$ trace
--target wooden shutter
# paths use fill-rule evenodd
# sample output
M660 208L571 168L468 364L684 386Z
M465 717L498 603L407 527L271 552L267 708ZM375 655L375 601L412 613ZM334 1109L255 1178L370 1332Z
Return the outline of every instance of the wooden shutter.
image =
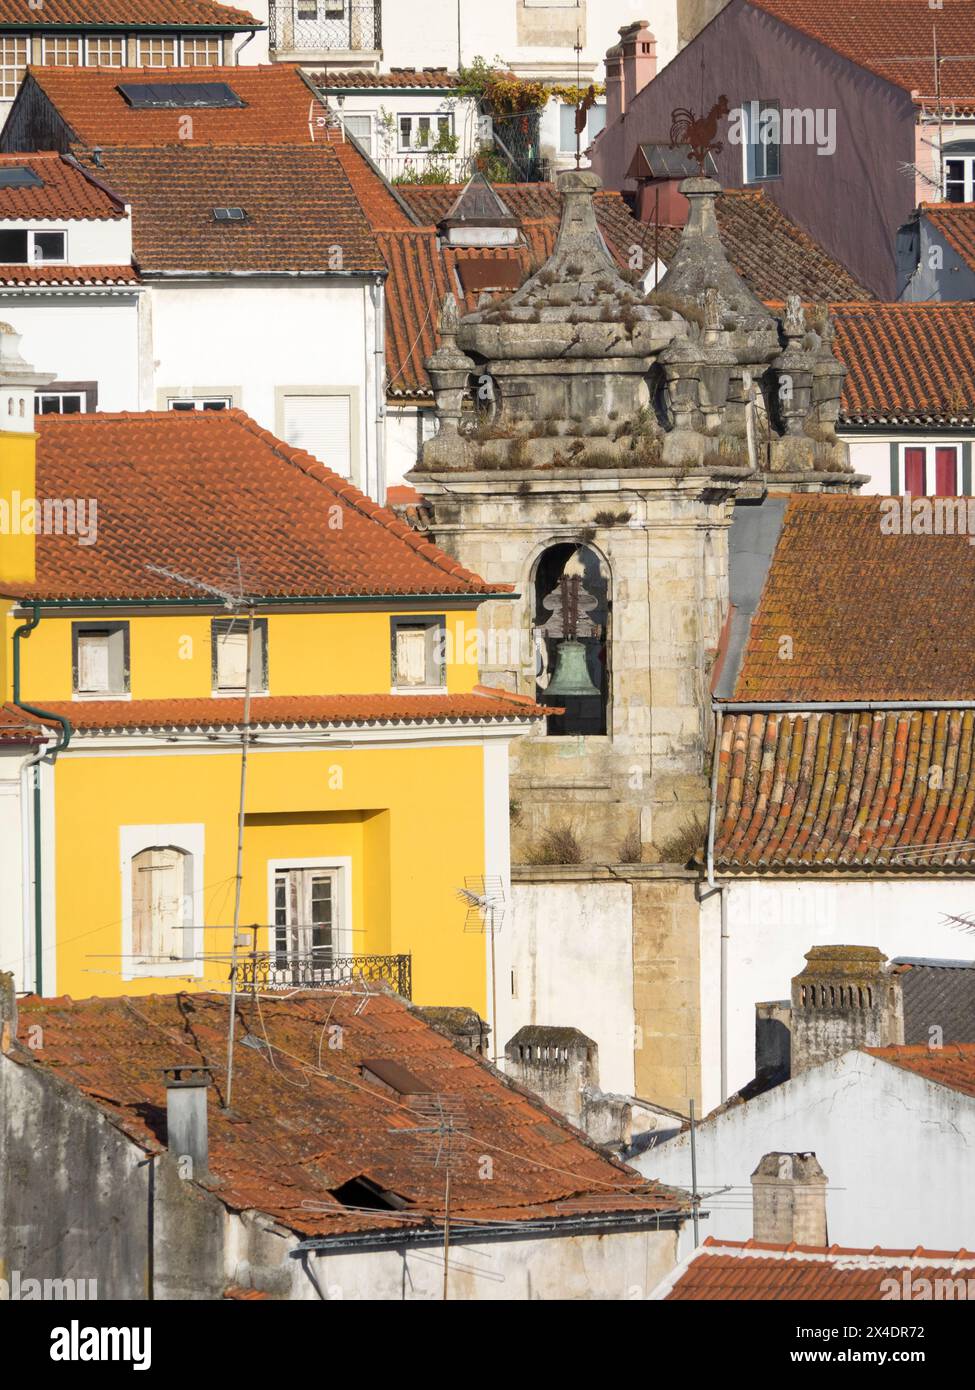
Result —
M80 693L110 692L109 651L109 632L79 632L77 644L78 679L77 688Z
M425 628L400 626L396 630L396 686L421 686L427 684L427 634Z
M957 447L937 447L936 453L935 467L936 471L935 494L939 496L958 496L957 477Z
M917 496L922 496L926 494L926 449L913 447L904 449L904 492Z
M218 632L216 640L217 644L217 688L222 691L233 690L244 691L246 684L247 645L247 627L245 622L228 630Z
M346 395L292 395L284 398L284 435L287 442L311 454L335 472L346 478L351 477L351 398Z
M132 858L132 904L133 950L136 955L167 959L180 959L183 955L182 931L183 923L184 852L173 847L146 849Z

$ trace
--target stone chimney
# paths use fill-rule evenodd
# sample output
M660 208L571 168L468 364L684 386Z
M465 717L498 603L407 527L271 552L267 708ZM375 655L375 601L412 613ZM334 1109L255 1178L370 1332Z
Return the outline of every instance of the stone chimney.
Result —
M525 1025L513 1036L505 1046L506 1074L536 1093L543 1101L579 1127L584 1127L585 1092L598 1089L598 1045L576 1028L536 1025Z
M791 1029L791 1076L857 1048L898 1045L904 1042L903 998L900 974L891 971L886 957L878 948L838 945L815 947L806 955L807 967L792 980Z
M207 1096L211 1077L209 1069L203 1066L176 1066L164 1069L167 1103L167 1141L170 1154L178 1161L190 1158L193 1169L187 1176L199 1179L208 1174L208 1135Z
M656 42L647 21L641 20L620 28L621 43L622 97L623 111L628 110L634 98L656 75Z
M622 116L624 107L623 105L622 44L616 44L607 51L605 61L606 77L605 81L606 95L606 127L610 126Z
M18 1014L16 1000L14 976L12 972L0 972L0 1054L5 1054L10 1051L16 1038Z
M827 1179L813 1152L791 1153L772 1152L764 1155L751 1177L753 1197L753 1238L759 1242L785 1245L794 1244L818 1247L827 1247L826 1192Z

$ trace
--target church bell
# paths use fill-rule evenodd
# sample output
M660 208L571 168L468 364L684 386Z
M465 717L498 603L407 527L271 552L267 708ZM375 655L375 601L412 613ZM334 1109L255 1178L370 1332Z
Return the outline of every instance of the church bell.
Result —
M584 642L573 639L566 639L559 644L555 672L546 689L546 697L569 698L599 698L600 692L590 680Z

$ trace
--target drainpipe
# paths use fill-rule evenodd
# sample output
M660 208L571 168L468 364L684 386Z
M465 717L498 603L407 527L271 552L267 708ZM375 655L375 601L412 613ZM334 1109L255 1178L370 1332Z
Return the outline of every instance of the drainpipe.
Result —
M385 392L386 374L385 351L385 311L384 284L382 278L377 277L372 286L372 295L374 319L374 362L376 405L375 419L376 428L376 501L384 507L386 500L385 435L385 417L386 411Z
M240 65L240 55L242 51L256 36L256 30L251 30L243 41L234 51L234 65Z
M50 754L52 759L69 744L73 732L68 719L22 701L20 697L20 641L30 636L41 620L39 605L36 601L31 604L31 615L26 623L15 629L13 636L13 705L46 722L55 722L61 726L54 745L47 743L29 759L24 769L25 773L33 772L33 874L34 882L33 903L35 968L34 973L34 992L40 996L43 992L43 887L42 864L42 818L40 772L40 763Z
M721 1103L726 1102L728 1095L728 940L727 885L716 885L714 871L714 852L721 724L719 711L714 710L715 725L714 732L707 847L707 889L702 891L699 884L696 892L697 900L702 903L717 894L719 898L720 920L720 956L719 979L720 1013L719 1034Z

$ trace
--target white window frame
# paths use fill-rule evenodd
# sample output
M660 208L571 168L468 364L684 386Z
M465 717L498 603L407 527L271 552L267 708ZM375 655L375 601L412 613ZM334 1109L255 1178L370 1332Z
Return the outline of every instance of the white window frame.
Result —
M953 154L949 145L942 149L941 156L944 172L943 198L947 203L948 173L947 166L949 162L960 162L964 164L963 187L964 196L961 202L968 203L975 202L975 153L966 153Z
M192 405L193 410L205 410L209 404L212 410L214 402L222 402L218 409L227 410L232 409L234 405L234 398L232 394L215 393L201 394L167 394L166 401L166 409L171 411L182 405Z
M375 122L372 113L367 111L347 111L343 110L341 114L342 125L347 134L355 138L371 157L374 157ZM368 133L365 138L352 130L348 130L347 123L349 119L362 120L366 121L368 125Z
M164 34L137 34L137 66L142 67L161 69L179 65L180 57L180 37L178 33ZM154 62L150 61L151 54L143 51L144 47L148 48L154 43L173 42L173 62Z
M86 36L85 42L84 61L87 66L122 67L126 66L127 51L126 53L127 40L125 34L102 34ZM118 63L106 62L101 58L93 55L93 46L100 42L115 43L119 44L119 59Z
M87 409L87 394L84 390L76 389L61 390L54 387L50 389L39 388L35 390L35 414L42 414L39 407L42 398L50 399L56 396L62 404L65 397L78 398L81 403L81 409L76 412L64 412L63 409L56 412L43 412L47 414L80 414L89 413Z
M27 67L30 62L30 35L3 32L0 36L0 100L11 100L15 97ZM21 63L16 56L19 51L24 55ZM11 50L8 56L8 44Z
M201 823L125 825L119 827L122 916L122 979L129 980L143 978L202 977L205 964L201 957L204 945L204 866L205 826ZM156 847L171 847L190 855L189 874L191 887L188 896L192 910L191 957L178 961L153 963L136 959L134 951L133 897L132 892L132 861L141 852Z
M223 48L221 36L217 34L184 34L177 37L177 63L181 66L222 66ZM199 42L216 46L216 54L213 59L207 58L203 60L196 59L192 62L188 62L187 55L189 46Z
M27 259L23 262L11 262L11 264L23 264L29 266L65 265L69 263L69 250L68 229L59 227L40 228L8 227L1 228L8 232L26 232L27 240ZM50 235L55 234L62 236L64 249L62 257L40 260L36 258L36 243L35 238L39 235Z
M292 398L315 397L346 397L349 402L349 475L342 474L328 459L318 460L341 476L358 485L362 467L362 425L359 385L309 386L297 385L275 386L275 433L278 439L288 442L286 420L288 400ZM288 447L308 451L304 445L288 443Z
M422 154L429 153L439 141L441 132L439 122L446 122L448 135L453 137L455 133L453 111L441 111L431 112L422 112L400 112L395 116L396 124L397 152L403 154ZM420 120L430 120L431 141L425 145L415 143L415 134ZM411 143L404 145L402 135L402 123L405 119L411 122Z
M356 955L353 946L352 890L352 856L321 857L293 857L269 859L267 863L268 871L268 907L269 939L267 945L273 960L276 944L275 914L276 880L278 873L293 869L306 870L338 871L338 892L336 896L339 917L335 938L337 943L332 956L340 957Z
M84 66L86 62L86 55L85 36L80 33L54 33L42 35L42 60L44 65L67 67ZM78 46L78 62L75 64L57 63L54 57L55 45L73 40ZM49 55L49 44L51 51Z
M956 483L958 490L956 497L968 497L974 494L964 492L964 440L950 439L929 441L920 439L915 441L907 441L898 443L898 496L904 496L906 489L906 451L911 450L923 450L925 457L925 489L924 496L931 497L937 495L934 489L936 485L937 451L941 449L953 449L955 453ZM917 497L923 494L912 494Z
M745 138L742 145L744 182L748 186L776 181L782 177L782 108L780 102L772 99L752 99L742 103L742 128ZM779 140L763 143L760 139L753 142L751 130L753 111L757 106L759 127L765 111L774 109L779 111ZM768 173L768 150L774 147L778 149L778 170L774 173ZM753 169L751 159L751 151L757 147L763 151L763 172L758 172L757 166Z

